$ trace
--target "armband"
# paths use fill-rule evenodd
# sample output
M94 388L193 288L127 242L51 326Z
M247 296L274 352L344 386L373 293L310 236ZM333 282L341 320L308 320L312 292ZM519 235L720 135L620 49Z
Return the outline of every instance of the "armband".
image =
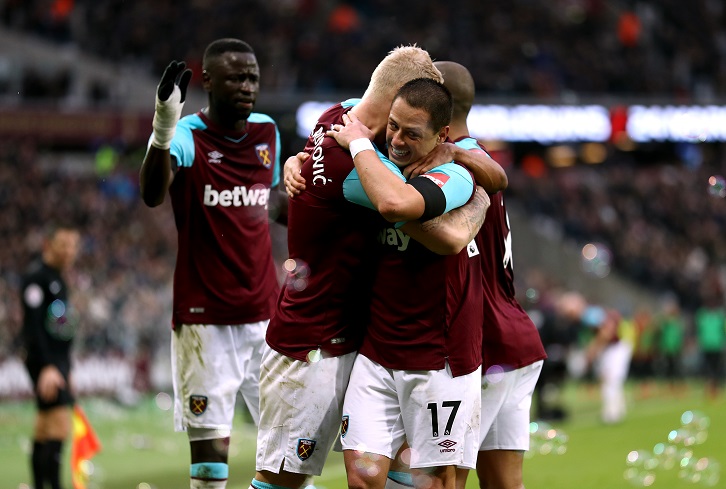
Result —
M376 151L372 143L369 139L365 138L360 138L354 140L350 142L349 149L353 160L357 154L363 151L369 150Z

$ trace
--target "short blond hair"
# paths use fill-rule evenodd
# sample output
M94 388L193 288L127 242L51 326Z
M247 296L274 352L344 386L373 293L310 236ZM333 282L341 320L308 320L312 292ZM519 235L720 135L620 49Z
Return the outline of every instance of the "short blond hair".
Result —
M399 46L392 50L376 67L363 97L380 99L381 98L392 99L396 92L407 82L417 78L429 78L443 84L443 76L433 62L428 52L414 44L409 46Z

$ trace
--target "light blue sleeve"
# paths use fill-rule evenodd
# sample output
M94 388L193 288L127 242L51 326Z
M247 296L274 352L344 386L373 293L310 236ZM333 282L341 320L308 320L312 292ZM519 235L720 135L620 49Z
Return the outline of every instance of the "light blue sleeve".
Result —
M449 162L435 168L415 178L429 178L441 188L446 202L443 214L462 206L470 199L474 191L475 187L474 181L470 172L460 165L453 162ZM409 221L403 221L395 224L395 228L400 228Z
M275 159L274 163L272 180L271 187L274 188L278 186L280 181L280 162L281 140L279 130L275 123L276 138Z
M377 210L373 205L365 191L360 181L357 171L354 169L345 179L343 185L343 194L347 201L364 206L373 210ZM406 180L400 169L376 148L376 152L381 162L403 181Z
M205 129L206 125L197 114L192 114L181 119L177 126L175 134L170 147L170 155L175 159L177 167L191 167L195 157L195 147L192 132L193 129Z
M467 150L477 150L485 152L489 156L488 152L487 152L481 147L476 139L471 137L467 137L454 143L460 147Z
M426 172L423 176L425 178L437 179L437 175L444 175L448 177L441 187L446 200L446 205L444 213L448 212L467 203L474 191L475 185L473 178L470 172L460 165L453 162L449 162Z

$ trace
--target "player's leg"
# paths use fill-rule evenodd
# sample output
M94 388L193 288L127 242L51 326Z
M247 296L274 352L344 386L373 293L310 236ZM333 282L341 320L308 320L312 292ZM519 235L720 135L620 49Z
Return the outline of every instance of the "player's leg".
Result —
M455 485L456 489L464 489L466 486L466 484L470 470L466 468L456 467L456 481Z
M412 453L410 464L415 487L420 488L454 489L456 482L456 467L475 469L480 431L481 397L481 373L480 368L467 375L453 377L447 365L444 369L436 371L395 371L396 385L405 431Z
M388 472L385 485L385 489L409 489L414 487L412 476L409 463L411 451L407 442L405 442L399 449L395 457L392 461Z
M59 389L54 400L50 401L42 400L38 394L37 384L41 370L40 366L27 365L28 371L33 382L36 399L36 413L33 431L33 446L31 456L31 466L35 488L40 489L46 487L45 482L52 489L60 488L62 457L63 446L71 432L71 407L74 403L74 399L68 387L69 383L68 372L65 368L60 370L66 381L66 388Z
M238 364L243 377L240 393L255 424L259 425L260 393L259 385L262 356L266 346L265 337L269 320L265 320L244 325L236 329L236 340L238 355Z
M40 489L44 487L44 480L51 489L59 489L61 476L60 468L62 464L62 452L64 443L68 438L71 431L71 410L68 405L40 409L37 413L33 436L34 441L32 459L32 465L36 488Z
M479 478L479 484L481 489L523 489L523 457L524 451L512 450L492 450L480 452L477 462L477 474Z
M190 489L220 489L226 487L229 472L228 461L229 436L231 432L237 392L242 382L242 375L237 366L237 354L234 341L234 331L236 327L209 325L180 325L172 333L172 373L175 397L175 427L177 431L187 431L191 450Z
M544 362L538 361L533 364L503 374L497 385L503 397L495 418L487 431L483 435L477 459L477 474L481 489L523 489L523 456L525 451L529 449L530 436L529 431L530 413L533 394ZM495 401L490 396L491 389L482 389L482 414L485 418L486 406Z
M356 353L330 358L324 357L312 363L293 359L266 347L262 360L260 380L260 418L257 441L256 474L251 483L252 489L300 488L310 476L320 475L328 454L338 435L342 414L343 399Z
M602 420L606 423L616 423L622 421L626 412L626 405L624 387L628 372L632 350L628 344L623 341L605 347L602 353L600 368L602 400Z
M341 436L349 488L362 489L381 489L385 486L391 462L406 438L392 371L372 361L363 355L358 355L351 374L343 409L343 424L341 428Z

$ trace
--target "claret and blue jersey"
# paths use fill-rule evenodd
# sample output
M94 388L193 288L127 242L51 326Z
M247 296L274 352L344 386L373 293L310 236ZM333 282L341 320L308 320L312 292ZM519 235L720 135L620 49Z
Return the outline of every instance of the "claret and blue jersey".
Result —
M176 165L174 179L169 189L178 233L177 265L174 280L174 324L242 324L271 318L277 294L278 286L271 250L267 211L271 188L278 186L280 169L279 160L280 136L275 122L268 115L253 113L249 117L244 131L234 131L218 126L200 111L180 119L169 151Z

